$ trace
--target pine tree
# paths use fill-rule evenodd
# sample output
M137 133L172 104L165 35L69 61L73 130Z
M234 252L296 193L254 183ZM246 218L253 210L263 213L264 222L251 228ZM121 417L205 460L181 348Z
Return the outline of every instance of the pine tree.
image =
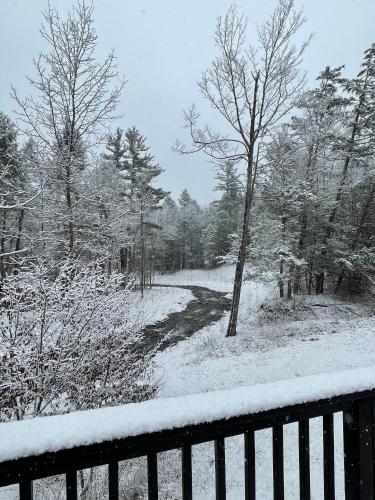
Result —
M153 182L164 170L154 161L154 157L149 152L149 147L146 146L146 140L136 128L132 127L125 132L125 143L126 151L123 166L123 172L124 178L127 182L127 193L128 199L133 211L139 216L139 221L138 225L139 231L135 236L132 249L130 249L128 260L128 267L133 271L136 267L140 276L140 284L142 295L146 279L146 241L148 237L152 238L154 230L158 228L151 220L151 214L156 210L162 209L160 203L168 193L162 189L154 186ZM140 254L140 259L137 258L136 251Z
M202 266L204 261L203 254L202 227L202 212L199 205L190 195L185 188L179 198L178 202L179 208L177 232L177 236L179 248L179 269L193 269Z
M3 208L0 209L0 279L4 280L8 268L12 267L16 253L20 252L20 235L22 231L22 223L25 209L17 207L24 196L25 178L21 163L20 155L17 140L17 132L15 127L8 116L0 111L0 204Z
M107 136L106 150L109 152L103 155L104 158L112 163L118 171L123 171L124 167L123 163L126 151L124 140L124 132L121 128L117 127L114 133Z
M215 203L217 211L216 214L215 242L216 250L216 257L225 255L230 250L230 235L239 234L240 226L241 208L243 204L242 186L240 182L238 173L234 163L226 161L223 166L218 168L216 176L217 183L214 189L222 193L221 198Z

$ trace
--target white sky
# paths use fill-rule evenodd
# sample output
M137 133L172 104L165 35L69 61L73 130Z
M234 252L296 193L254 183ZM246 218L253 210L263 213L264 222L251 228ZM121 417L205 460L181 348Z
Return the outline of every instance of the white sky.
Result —
M215 54L212 38L217 16L223 14L232 2L242 7L249 17L249 38L254 33L253 26L260 23L274 8L277 0L252 0L236 2L227 0L94 0L96 26L99 39L98 57L102 58L112 47L116 51L119 69L127 79L119 112L125 116L118 123L123 129L135 124L147 138L151 151L165 171L160 183L176 197L185 187L201 202L208 202L215 198L212 167L202 155L182 157L171 150L175 138L184 138L182 110L194 102L203 113L208 109L195 87L203 69L208 66ZM314 38L305 56L303 66L309 73L310 82L326 65L335 66L346 64L345 75L352 76L358 71L363 51L375 40L375 0L296 0L297 7L304 5L307 21L300 35L304 37L313 32ZM12 115L14 104L9 97L10 85L14 85L22 96L30 92L24 74L33 74L32 59L43 47L39 32L41 17L40 11L46 7L48 0L0 0L0 49L1 53L0 110ZM70 0L51 0L51 5L63 11L72 5Z

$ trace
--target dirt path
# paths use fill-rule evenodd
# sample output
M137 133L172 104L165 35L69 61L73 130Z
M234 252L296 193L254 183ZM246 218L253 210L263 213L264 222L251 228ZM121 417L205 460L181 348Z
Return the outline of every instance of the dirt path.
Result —
M162 340L159 350L163 350L172 345L191 336L197 331L208 325L217 321L230 309L230 299L226 298L227 292L219 292L201 286L152 285L155 286L163 286L167 287L188 289L192 291L194 298L183 311L170 314L166 319L155 324L146 327L143 332L143 336L137 345L137 349L145 353L155 349Z

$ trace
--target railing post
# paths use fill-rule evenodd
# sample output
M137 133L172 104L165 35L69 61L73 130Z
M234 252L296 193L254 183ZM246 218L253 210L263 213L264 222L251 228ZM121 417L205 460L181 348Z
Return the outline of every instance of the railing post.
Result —
M148 453L147 457L148 479L148 500L158 500L158 474L157 453Z
M335 474L334 451L334 418L333 414L323 415L323 441L324 473L324 500L335 500Z
M256 500L256 487L255 464L255 436L253 430L245 431L244 438L245 460L245 500Z
M119 465L117 461L111 461L108 465L108 500L118 500L119 498Z
M273 480L274 500L284 500L284 456L283 433L283 425L277 425L273 427Z
M24 480L19 483L19 499L22 500L33 500L33 486L32 481L28 480Z
M310 500L311 496L310 491L310 440L309 423L309 419L304 419L299 421L299 467L300 489L300 500Z
M374 421L373 408L374 402L369 399L365 400L354 402L351 410L343 411L344 441L344 457L345 479L345 500L366 500L374 498Z
M223 437L219 437L219 438L215 440L215 472L216 494L216 500L226 500L226 488L225 465L225 441Z
M77 500L78 496L77 485L77 471L75 470L70 470L66 472L66 500Z
M192 500L192 448L190 444L185 444L182 448L182 496L183 500Z

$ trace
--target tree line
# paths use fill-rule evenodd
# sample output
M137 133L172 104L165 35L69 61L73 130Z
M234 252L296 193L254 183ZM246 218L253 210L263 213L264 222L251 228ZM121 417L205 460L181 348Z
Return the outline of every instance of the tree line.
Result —
M191 144L176 143L181 154L191 154L200 151L218 163L228 161L245 168L244 183L243 224L230 253L236 265L231 311L227 335L235 336L243 278L266 271L273 271L273 277L279 288L280 296L290 298L295 293L321 293L326 290L335 293L351 294L371 290L374 282L373 201L375 191L373 178L375 135L374 118L375 100L375 44L365 51L360 72L353 79L342 76L343 67L325 68L319 76L317 88L305 91L306 76L300 69L302 56L310 40L296 45L296 35L305 21L303 12L295 9L293 0L280 0L274 11L258 30L254 41L248 44L248 20L234 5L218 21L214 39L218 54L199 81L200 92L216 112L215 126L205 122L195 106L185 111L185 124L190 133ZM258 268L244 274L246 260Z
M215 126L200 123L201 116L194 106L184 113L186 127L191 136L191 145L177 143L176 150L183 155L203 151L215 165L217 200L203 207L185 190L176 201L160 184L161 167L153 156L145 138L136 127L122 129L113 125L125 80L118 72L113 51L102 62L96 59L97 38L93 22L93 8L80 1L64 19L51 6L45 11L41 34L49 49L34 60L34 75L28 78L33 94L22 98L14 87L11 94L18 108L14 121L1 112L0 116L0 292L5 297L4 282L34 267L48 267L52 281L65 261L98 265L107 278L119 273L124 290L130 282L141 288L152 284L155 273L215 266L223 262L235 262L236 268L228 335L235 335L242 282L245 278L271 276L282 297L289 298L298 293L357 293L373 287L374 264L373 237L375 184L373 178L374 155L375 45L365 51L360 72L355 78L343 77L343 67L323 69L315 87L305 91L306 77L299 67L308 41L297 45L294 40L304 21L303 12L295 10L293 0L282 0L257 33L257 38L248 50L248 23L244 15L233 6L218 21L214 39L218 54L199 81L200 92L218 114ZM251 264L251 272L244 273L246 263Z

